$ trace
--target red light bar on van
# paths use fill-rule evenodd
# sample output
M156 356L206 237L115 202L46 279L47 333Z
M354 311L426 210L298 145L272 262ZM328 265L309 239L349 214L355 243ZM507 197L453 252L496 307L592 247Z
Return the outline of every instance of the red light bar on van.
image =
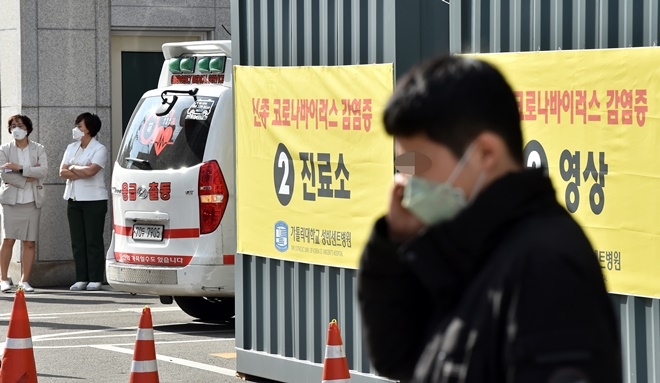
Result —
M224 83L224 74L214 75L188 75L178 74L171 76L171 84L220 84Z

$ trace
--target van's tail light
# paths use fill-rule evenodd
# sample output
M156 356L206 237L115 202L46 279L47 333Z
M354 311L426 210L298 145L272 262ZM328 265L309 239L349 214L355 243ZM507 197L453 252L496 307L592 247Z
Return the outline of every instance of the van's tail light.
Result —
M200 234L207 234L216 230L220 223L225 211L228 200L228 190L219 165L215 160L203 163L200 169L198 184L199 205L200 229Z

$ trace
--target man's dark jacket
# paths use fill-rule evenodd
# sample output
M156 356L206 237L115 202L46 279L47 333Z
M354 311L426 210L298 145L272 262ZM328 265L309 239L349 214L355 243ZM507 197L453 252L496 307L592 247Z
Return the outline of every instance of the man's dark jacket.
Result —
M387 223L383 217L377 222L362 257L358 277L358 293L365 334L372 363L381 375L398 380L420 382L587 382L598 383L621 382L622 378L619 338L613 308L607 294L600 266L589 242L579 226L558 202L550 180L539 170L527 170L509 174L495 181L453 220L429 227L412 241L402 244L389 241Z

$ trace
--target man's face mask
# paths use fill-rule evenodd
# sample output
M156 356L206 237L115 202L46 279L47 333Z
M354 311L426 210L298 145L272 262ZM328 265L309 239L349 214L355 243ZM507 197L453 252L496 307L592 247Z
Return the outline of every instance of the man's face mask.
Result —
M446 181L441 183L431 181L421 177L413 175L410 177L404 191L402 206L407 209L424 223L430 225L453 219L468 203L465 194L463 190L452 185L456 179L461 173L474 150L474 144L471 144L467 149ZM482 173L477 180L472 194L472 198L478 193L483 183L486 173Z

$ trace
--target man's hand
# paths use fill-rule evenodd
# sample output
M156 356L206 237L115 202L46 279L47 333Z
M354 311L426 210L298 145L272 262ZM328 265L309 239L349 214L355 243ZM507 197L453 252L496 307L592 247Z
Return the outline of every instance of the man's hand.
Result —
M37 179L32 177L26 177L26 181L29 182L37 181Z
M392 188L390 205L386 218L389 229L389 235L391 240L403 242L407 241L415 237L424 226L423 222L402 206L403 195L405 186L408 180L406 176L400 173L396 173L394 179L394 183Z

